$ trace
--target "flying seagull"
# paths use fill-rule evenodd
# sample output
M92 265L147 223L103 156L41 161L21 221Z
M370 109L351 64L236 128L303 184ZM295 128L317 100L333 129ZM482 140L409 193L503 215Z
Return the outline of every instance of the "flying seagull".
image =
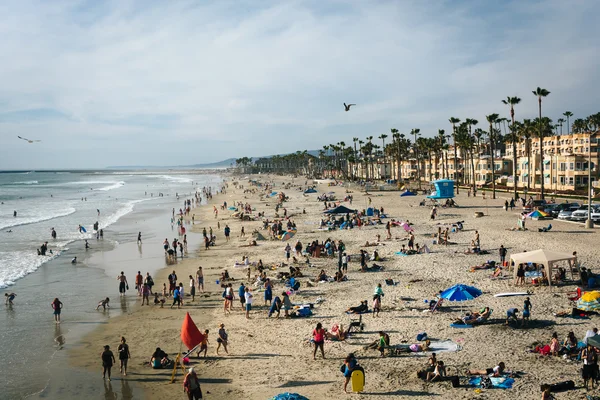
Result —
M345 103L343 103L346 112L350 111L350 107L353 106L357 105L355 104L348 104L348 105Z
M19 136L18 137L18 138L24 140L28 142L28 143L41 142L41 140L32 140Z

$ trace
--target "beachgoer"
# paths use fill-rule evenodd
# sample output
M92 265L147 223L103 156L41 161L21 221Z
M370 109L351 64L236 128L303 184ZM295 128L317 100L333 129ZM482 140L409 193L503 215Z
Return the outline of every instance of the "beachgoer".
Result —
M55 298L51 304L51 305L54 310L54 315L55 321L58 325L60 322L60 315L63 307L63 303L57 298Z
M141 273L139 270L135 278L135 288L138 292L138 296L141 296L142 294L142 287L144 279L142 274Z
M216 350L217 355L219 355L219 350L221 346L222 345L227 355L228 353L227 347L228 343L228 336L224 327L224 324L221 323L219 327L217 343L218 343L218 346Z
M196 282L198 289L202 291L203 294L204 292L204 280L202 268L203 267L199 266L197 271L196 272Z
M245 315L246 319L249 319L249 314L252 308L253 296L248 287L246 287L244 296L245 298L245 311L246 309Z
M101 353L101 357L103 369L103 379L106 379L106 375L108 374L108 379L110 382L111 378L111 370L112 366L116 361L114 356L112 352L110 349L109 345L105 345L104 347L104 351Z
M318 348L319 350L320 348L323 359L325 359L324 350L325 331L322 327L322 325L319 321L316 326L312 333L314 345L313 359L316 360L316 355Z
M380 352L380 357L384 357L385 348L390 345L390 340L389 335L382 331L379 331L379 335L378 348L377 348Z
M183 383L184 390L187 395L189 400L195 400L202 399L202 393L199 381L197 375L194 370L194 367L190 367L188 371L184 378Z
M272 300L272 290L273 286L269 278L267 278L264 284L264 290L265 288L264 294L265 306L266 306L268 301L270 307Z
M204 333L200 348L197 353L197 357L200 358L200 353L204 351L204 358L208 357L207 356L207 352L209 340L208 339L209 331L207 328L204 332Z
M120 274L117 278L117 279L119 282L119 292L121 297L125 296L126 289L127 291L128 289L128 285L126 277L123 272L122 270Z
M529 322L532 305L528 296L524 301L523 311L522 316L522 326L524 326Z
M381 296L377 294L376 293L373 297L373 317L378 317L381 309Z
M598 378L598 356L594 347L589 343L581 352L580 357L584 363L582 371L582 376L586 390L589 390L587 383L591 381L591 386L594 390L594 383Z
M142 287L142 306L144 305L144 301L146 301L146 305L149 305L149 300L150 290L148 285L147 284L143 284Z
M138 234L137 240L137 244L140 245L142 244L142 237L141 230Z
M120 371L125 377L127 374L127 367L128 359L132 357L130 353L128 344L126 344L126 340L125 337L121 337L121 342L118 347L118 351L120 363Z
M344 374L345 380L343 389L346 394L347 392L347 386L350 380L352 375L352 371L357 367L358 363L353 353L350 353L346 358L344 362Z
M96 310L97 310L101 307L103 307L103 310L106 310L107 307L110 308L109 303L110 300L109 297L106 297L106 298L100 301L97 306Z
M502 375L504 372L506 368L504 362L499 362L498 365L493 368L488 368L484 370L469 370L467 371L467 375L493 375L494 377L498 377Z
M499 253L500 261L503 265L506 260L507 250L502 244L499 249Z
M14 305L13 300L15 299L16 295L17 294L10 292L12 293L5 293L5 298L6 296L5 303L6 304L10 306Z
M181 306L181 299L180 294L179 287L175 287L174 291L173 292L173 303L171 306L171 310L175 304L177 304L178 310Z
M509 325L510 321L513 320L516 322L518 321L517 316L517 315L519 311L517 308L509 308L506 313L507 317L506 320L505 325Z
M446 370L443 361L437 361L434 369L433 372L428 372L427 374L426 381L433 381L441 379L446 376Z
M289 317L289 309L290 311L293 307L293 304L289 298L289 297L288 293L284 291L283 293L282 291L282 300L284 311L284 315L285 317Z
M149 272L147 272L147 274L145 278L144 279L143 284L149 285L148 286L151 295L153 294L152 287L154 286L154 282Z
M228 225L226 223L225 229L224 227L224 232L226 239L227 243L229 241L230 231L231 231Z
M190 288L190 294L192 297L192 301L196 300L195 299L196 288L195 281L192 275L189 275L190 283L189 282Z

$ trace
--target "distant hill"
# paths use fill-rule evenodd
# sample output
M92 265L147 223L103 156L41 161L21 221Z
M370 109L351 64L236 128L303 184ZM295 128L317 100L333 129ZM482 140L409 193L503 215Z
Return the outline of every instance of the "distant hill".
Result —
M189 165L167 166L109 166L105 168L110 169L163 169L167 168L174 169L215 169L228 168L232 166L235 166L236 158L230 158L218 162L197 164ZM276 155L268 155L270 156L251 157L253 162L261 158L270 158ZM316 150L309 150L308 153L313 156L318 156L320 151ZM281 156L289 154L278 154Z

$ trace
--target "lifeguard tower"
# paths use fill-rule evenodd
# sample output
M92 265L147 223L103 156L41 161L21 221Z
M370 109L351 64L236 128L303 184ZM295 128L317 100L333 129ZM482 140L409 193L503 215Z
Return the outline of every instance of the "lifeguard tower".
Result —
M442 180L437 180L432 182L433 187L434 185L434 190L427 198L439 200L437 199L450 199L454 198L454 181L452 180L440 179Z

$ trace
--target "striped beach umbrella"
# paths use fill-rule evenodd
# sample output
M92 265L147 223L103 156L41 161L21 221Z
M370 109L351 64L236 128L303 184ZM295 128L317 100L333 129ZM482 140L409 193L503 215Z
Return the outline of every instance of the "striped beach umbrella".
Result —
M590 292L585 292L577 302L576 307L581 310L588 311L600 311L600 292L596 291L592 291Z

